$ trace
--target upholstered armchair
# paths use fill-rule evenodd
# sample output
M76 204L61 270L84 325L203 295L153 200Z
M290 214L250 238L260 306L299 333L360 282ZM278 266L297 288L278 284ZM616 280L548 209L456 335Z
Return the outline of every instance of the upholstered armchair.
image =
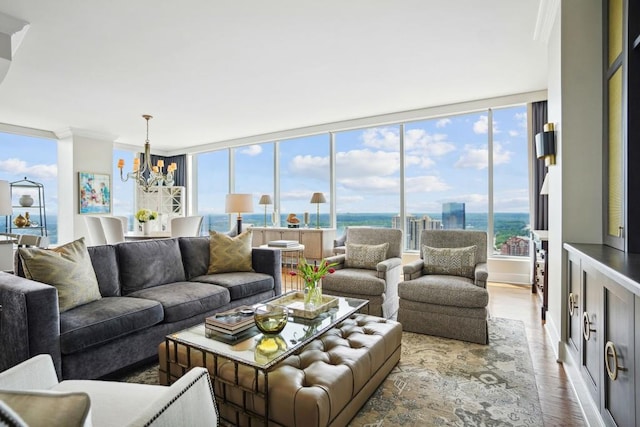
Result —
M369 300L368 314L390 318L398 311L398 294L397 285L400 280L402 271L402 230L396 229L370 227L368 228L349 228L346 232L346 253L326 258L329 263L337 263L335 272L326 276L322 279L322 289L324 294L350 297Z
M488 344L487 316L488 293L486 287L486 281L488 276L487 263L487 232L458 230L423 230L421 235L420 252L420 259L403 266L404 280L398 284L399 302L398 320L403 326L403 330L407 331L456 339L484 344Z
M152 425L157 427L182 425L189 426L216 426L218 422L218 413L208 371L204 368L193 368L170 386L152 385L93 380L67 380L58 382L52 358L47 354L40 354L0 373L0 425L19 426L145 426Z

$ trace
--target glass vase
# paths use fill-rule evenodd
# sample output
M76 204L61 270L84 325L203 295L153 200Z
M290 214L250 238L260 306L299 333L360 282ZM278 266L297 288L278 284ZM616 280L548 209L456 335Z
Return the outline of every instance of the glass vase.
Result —
M306 285L304 291L304 304L306 310L312 310L322 305L322 292L319 281Z

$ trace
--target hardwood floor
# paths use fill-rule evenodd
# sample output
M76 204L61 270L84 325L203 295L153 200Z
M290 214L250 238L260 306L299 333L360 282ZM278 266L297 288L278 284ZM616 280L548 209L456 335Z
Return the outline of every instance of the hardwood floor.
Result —
M520 320L524 322L538 390L545 426L582 426L586 425L574 393L568 380L562 364L556 362L555 354L549 344L546 331L540 317L540 308L541 304L537 294L532 294L530 287L496 283L489 283L488 288L490 296L489 308L491 316Z

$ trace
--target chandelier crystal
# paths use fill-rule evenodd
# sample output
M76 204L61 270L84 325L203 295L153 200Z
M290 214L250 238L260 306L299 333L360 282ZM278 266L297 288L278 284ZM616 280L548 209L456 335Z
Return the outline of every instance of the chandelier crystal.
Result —
M155 166L152 166L151 161L149 134L149 120L154 117L146 114L142 116L146 121L146 138L144 148L144 163L140 169L140 160L137 156L133 161L133 171L123 175L123 169L125 164L124 159L119 159L117 167L120 171L120 178L124 183L130 179L136 182L139 187L145 192L149 192L153 186L160 186L164 183L168 186L174 185L174 174L177 168L177 164L175 162L168 165L166 176L163 172L164 164L164 160L160 159ZM144 176L148 173L148 177Z

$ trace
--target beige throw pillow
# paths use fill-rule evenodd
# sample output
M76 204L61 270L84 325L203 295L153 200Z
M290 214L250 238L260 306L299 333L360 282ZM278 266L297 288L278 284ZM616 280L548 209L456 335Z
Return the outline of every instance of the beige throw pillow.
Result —
M208 270L208 274L231 272L241 272L254 271L252 267L252 231L248 230L233 238L223 234L214 231L210 231L210 261Z
M51 249L29 248L20 248L19 253L26 278L54 286L58 290L59 311L63 312L75 307L97 300L101 299L98 283L89 254L84 242L84 237L73 242Z
M476 246L463 247L459 248L435 248L424 245L422 247L424 264L423 273L428 274L453 275L466 277L474 279Z
M350 243L346 243L346 252L345 267L350 268L376 269L377 264L387 259L387 254L389 243L385 241L385 243L377 245L356 244Z

